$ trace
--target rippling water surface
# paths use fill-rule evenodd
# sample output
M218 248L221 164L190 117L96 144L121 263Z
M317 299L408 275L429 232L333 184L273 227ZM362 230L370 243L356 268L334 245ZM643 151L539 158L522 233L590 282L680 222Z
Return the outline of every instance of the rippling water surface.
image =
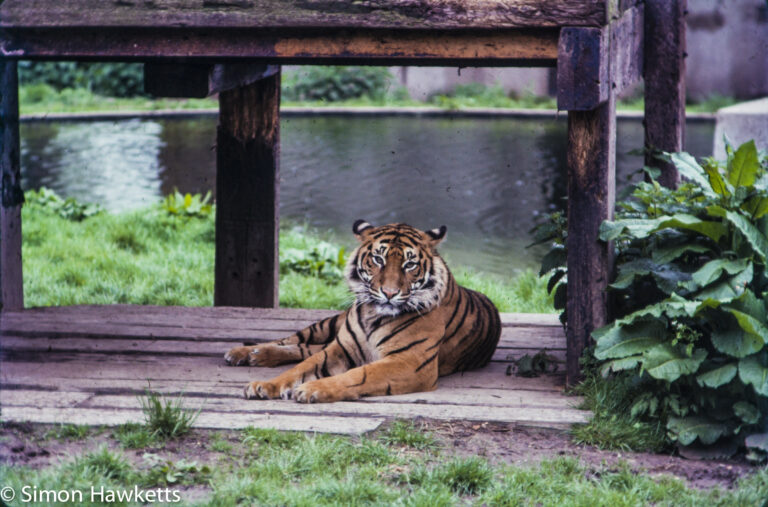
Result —
M510 276L520 269L537 266L543 250L525 248L531 241L529 232L539 214L563 207L567 186L565 175L566 137L565 114L558 119L353 117L284 117L282 121L280 211L283 218L334 231L339 240L354 246L350 230L353 221L360 217L377 224L401 221L424 228L448 225L448 238L441 250L454 265L463 264L488 272ZM148 205L177 188L185 193L215 190L215 118L187 118L81 122L38 122L22 124L22 183L26 189L47 186L66 196L99 203L115 212ZM626 153L643 145L643 132L640 120L621 120L618 124L618 185L643 164L641 159ZM687 124L687 150L698 156L711 155L714 124L697 122Z

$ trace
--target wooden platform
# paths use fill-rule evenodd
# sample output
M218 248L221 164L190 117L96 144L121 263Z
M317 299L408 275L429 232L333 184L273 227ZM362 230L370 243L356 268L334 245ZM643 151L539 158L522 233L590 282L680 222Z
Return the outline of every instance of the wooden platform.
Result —
M586 421L590 413L572 408L581 400L561 394L565 378L560 374L526 379L506 374L511 359L543 349L562 359L565 355L565 335L555 315L503 314L503 336L491 364L484 369L441 378L435 392L372 398L331 404L304 405L289 401L249 401L242 399L242 389L247 381L274 377L282 368L229 367L224 364L223 353L237 343L278 339L335 312L320 310L158 307L117 305L40 308L2 314L0 324L0 401L3 421L20 421L112 425L143 420L138 397L148 387L157 392L185 395L188 406L203 407L196 426L212 428L270 427L287 430L359 434L375 429L384 419L421 417L450 420L499 421L539 427L560 428Z

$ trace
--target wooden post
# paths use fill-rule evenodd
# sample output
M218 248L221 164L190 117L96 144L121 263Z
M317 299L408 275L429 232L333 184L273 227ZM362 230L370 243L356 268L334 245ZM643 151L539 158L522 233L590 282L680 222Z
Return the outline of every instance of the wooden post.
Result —
M18 83L16 62L0 59L0 170L1 174L0 185L1 200L0 205L0 310L18 310L23 308L22 260L21 242L21 208L24 198L20 183L20 168L19 157L20 151L19 138Z
M566 379L571 386L582 378L579 362L584 349L589 344L592 331L608 322L609 312L607 288L613 270L613 245L599 241L599 227L604 220L612 218L615 200L615 143L616 137L615 94L621 83L630 82L632 73L638 66L628 62L620 67L627 69L625 77L617 75L618 66L612 54L612 41L623 38L622 33L632 33L626 27L632 27L639 12L631 12L608 28L564 28L560 34L558 68L558 107L568 108L568 232L567 243L568 257Z
M219 93L220 114L217 136L216 242L214 304L220 306L278 307L278 217L280 72L247 85Z
M683 150L685 121L685 52L686 48L685 19L687 0L645 0L645 67L645 146L670 152ZM647 154L645 161L646 165L662 168L662 173L658 181L663 185L674 189L679 182L679 176L674 166L660 161Z

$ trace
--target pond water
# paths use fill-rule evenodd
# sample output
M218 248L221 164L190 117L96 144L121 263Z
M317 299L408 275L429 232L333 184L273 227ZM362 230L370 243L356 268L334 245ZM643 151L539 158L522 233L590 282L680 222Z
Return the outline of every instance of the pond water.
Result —
M539 215L562 207L566 193L566 114L558 118L536 119L482 118L333 117L329 116L284 117L281 122L280 217L328 230L339 240L352 246L351 225L359 217L375 224L403 221L424 229L448 225L448 238L440 250L452 264L464 264L486 272L508 276L526 268L537 268L543 248L526 249L531 240L529 232ZM187 118L68 122L29 122L21 125L22 153L22 184L26 190L46 185L62 195L100 204L115 212L146 206L177 188L183 192L215 191L215 117ZM642 159L627 153L643 145L643 132L640 120L618 121L617 182L624 186L626 177L642 165ZM712 122L688 122L685 148L697 157L711 155L714 126Z

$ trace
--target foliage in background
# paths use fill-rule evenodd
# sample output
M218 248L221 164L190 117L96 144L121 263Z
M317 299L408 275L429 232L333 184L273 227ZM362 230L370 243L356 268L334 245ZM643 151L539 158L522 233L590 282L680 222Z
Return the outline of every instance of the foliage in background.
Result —
M113 97L129 97L144 96L143 81L143 65L136 63L100 63L78 62L45 62L21 61L18 66L20 83L24 85L39 85L48 86L54 90L59 91L66 89L86 89L98 95ZM45 90L42 86L37 90Z
M471 83L456 86L451 92L434 94L430 98L428 103L448 109L460 109L469 107L531 109L556 109L556 100L548 96L538 96L529 92L518 93L512 92L508 94L500 85L487 86L481 83Z
M280 273L285 274L293 272L334 282L340 282L343 278L343 274L346 263L346 252L345 248L318 239L309 249L288 248L280 251ZM300 233L300 229L295 230Z
M52 190L42 187L36 191L33 190L26 193L25 198L27 204L33 205L49 211L67 220L76 221L81 221L87 218L103 212L103 208L97 204L85 203L81 203L73 198L62 198Z
M768 284L765 266L768 259L768 159L749 141L736 150L729 146L725 164L708 157L701 165L687 153L671 154L670 159L688 181L675 190L666 189L653 180L635 185L630 198L617 204L616 221L601 224L601 240L615 242L617 277L611 285L616 321L592 334L596 340L595 358L603 362L603 374L615 373L618 385L628 381L632 389L625 389L630 417L639 421L662 422L670 439L683 446L720 444L723 449L747 442L759 460L768 449L764 433L768 424L768 311L764 297ZM557 243L545 260L542 272L551 274L550 286L564 281L564 247ZM551 224L549 232L556 236L558 227Z
M211 202L211 192L209 191L203 196L200 194L181 194L178 189L174 189L174 193L167 195L160 204L161 208L172 215L203 218L211 215L213 208Z
M285 76L282 88L282 94L285 99L291 101L317 101L334 102L365 97L373 99L380 99L384 97L392 77L387 68L383 67L355 66L309 66L289 73Z

